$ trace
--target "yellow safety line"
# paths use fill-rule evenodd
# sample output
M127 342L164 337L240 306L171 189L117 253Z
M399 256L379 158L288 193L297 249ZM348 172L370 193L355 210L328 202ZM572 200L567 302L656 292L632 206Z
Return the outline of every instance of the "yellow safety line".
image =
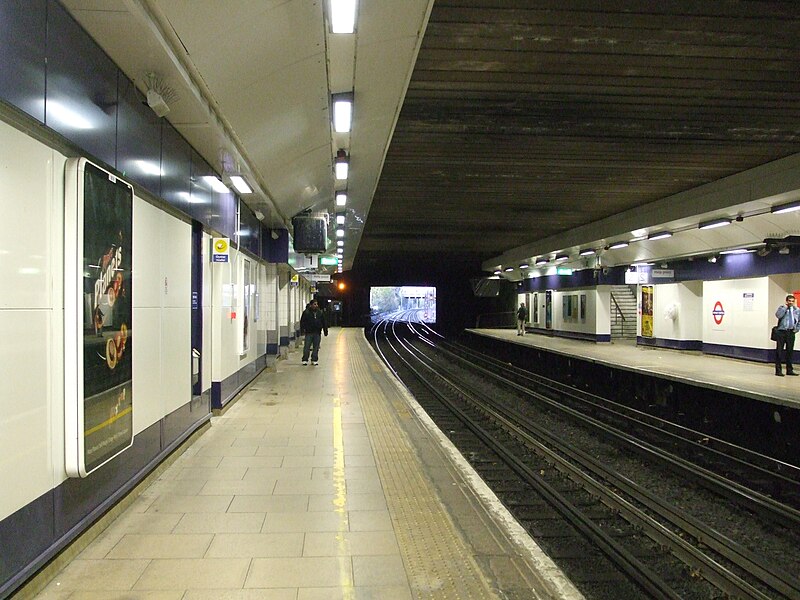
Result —
M344 443L342 421L341 394L337 394L333 400L333 460L332 479L334 486L334 502L335 512L339 515L338 526L335 534L339 559L340 585L343 600L355 600L354 582L351 573L352 560L347 551L346 535L349 530L345 468ZM335 364L335 377L338 390L344 383L344 376L349 370L349 366L342 356L344 341L340 338L337 342L337 347L340 351Z
M132 407L128 407L118 414L88 430L85 431L84 436L86 437L98 431L103 428L108 426L115 422L115 421L132 412Z

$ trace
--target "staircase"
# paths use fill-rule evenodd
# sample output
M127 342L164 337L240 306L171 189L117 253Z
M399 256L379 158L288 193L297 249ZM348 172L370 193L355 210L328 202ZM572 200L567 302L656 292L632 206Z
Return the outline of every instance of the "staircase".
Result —
M626 285L613 285L611 288L611 339L636 339L637 335L637 299L634 291L637 287Z

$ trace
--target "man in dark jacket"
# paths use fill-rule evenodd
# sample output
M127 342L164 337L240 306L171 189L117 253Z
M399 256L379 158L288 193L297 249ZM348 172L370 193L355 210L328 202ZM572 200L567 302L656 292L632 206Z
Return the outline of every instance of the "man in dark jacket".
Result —
M319 308L317 300L312 300L302 314L300 321L300 331L305 334L302 361L302 365L308 365L309 353L311 353L311 361L313 365L318 365L318 355L321 339L321 334L324 330L325 337L329 334L324 314Z

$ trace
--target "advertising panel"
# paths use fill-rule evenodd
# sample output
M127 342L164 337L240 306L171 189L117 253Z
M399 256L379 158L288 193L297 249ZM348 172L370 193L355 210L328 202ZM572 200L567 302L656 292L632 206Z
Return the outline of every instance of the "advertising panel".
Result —
M641 291L641 335L644 337L653 337L653 295L654 291L653 286L642 286Z
M69 477L84 477L130 446L133 442L132 337L132 227L133 191L130 185L84 159L72 159L67 165L65 208L65 385L66 467Z

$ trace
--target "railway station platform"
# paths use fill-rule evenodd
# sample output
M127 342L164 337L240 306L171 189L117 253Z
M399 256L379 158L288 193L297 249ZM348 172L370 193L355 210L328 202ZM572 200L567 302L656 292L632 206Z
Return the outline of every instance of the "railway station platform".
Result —
M360 329L333 329L322 341L319 366L301 366L299 349L259 376L205 430L126 501L128 505L101 533L98 525L71 550L73 557L38 594L22 591L39 599L249 600L259 598L303 600L448 598L565 599L582 597L509 514L473 470L374 354Z
M609 343L598 343L533 333L518 336L515 329L468 329L471 333L525 346L530 346L557 354L577 358L608 367L662 378L698 387L711 389L768 403L781 405L793 408L800 408L800 377L775 377L772 363L762 363L715 356L697 352L673 350L637 345L634 340L622 340Z

